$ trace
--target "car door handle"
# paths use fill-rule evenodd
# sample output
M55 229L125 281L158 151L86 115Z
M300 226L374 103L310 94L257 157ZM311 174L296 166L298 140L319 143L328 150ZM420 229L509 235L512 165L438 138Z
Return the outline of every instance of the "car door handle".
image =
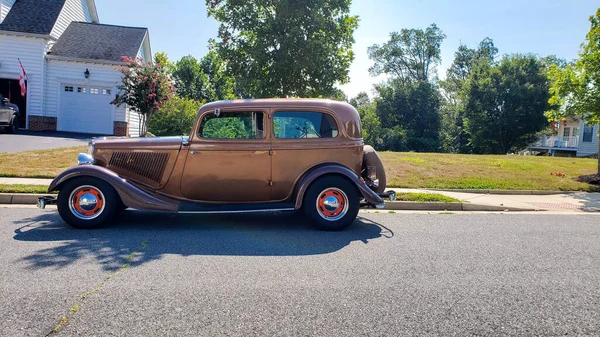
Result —
M197 152L193 150L192 151L191 149L190 154L193 155L197 154Z

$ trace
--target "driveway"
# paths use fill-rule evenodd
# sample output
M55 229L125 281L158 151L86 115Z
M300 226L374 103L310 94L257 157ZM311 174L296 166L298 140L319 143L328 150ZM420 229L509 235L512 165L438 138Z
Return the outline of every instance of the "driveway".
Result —
M98 136L94 135L60 132L35 132L22 130L15 134L10 134L0 133L0 152L15 152L31 150L40 150L64 147L81 146L87 145L90 139Z
M599 215L441 214L410 214L364 213L346 232L315 232L297 214L262 215L256 214L184 216L127 211L108 228L96 230L73 230L64 224L53 209L0 208L0 313L0 330L4 336L44 336L57 326L59 331L51 336L454 336L526 335L531 336L600 335L600 230Z

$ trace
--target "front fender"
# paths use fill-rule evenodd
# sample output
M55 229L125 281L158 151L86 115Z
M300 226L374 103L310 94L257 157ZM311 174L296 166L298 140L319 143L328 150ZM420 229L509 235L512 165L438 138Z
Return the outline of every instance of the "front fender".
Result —
M79 165L68 169L63 172L53 180L49 187L48 192L60 190L61 186L69 180L78 177L88 176L100 179L110 184L116 190L124 204L129 207L142 210L164 211L171 212L176 212L178 208L178 202L170 203L157 198L140 189L119 176L114 172L104 167L93 165Z
M323 175L331 174L335 174L344 176L353 182L367 202L373 205L380 205L384 203L384 200L373 191L351 170L343 166L334 164L323 165L308 172L299 182L296 194L295 209L301 209L303 198L306 191L312 182Z

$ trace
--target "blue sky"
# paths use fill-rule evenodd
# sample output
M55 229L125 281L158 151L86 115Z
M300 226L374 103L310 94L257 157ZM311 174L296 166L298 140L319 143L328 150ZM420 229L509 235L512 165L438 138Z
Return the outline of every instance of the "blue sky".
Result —
M472 47L486 37L491 37L502 54L519 53L532 53L544 56L554 54L568 60L575 58L589 28L588 18L600 7L598 0L513 0L495 1L465 0L461 1L441 0L353 0L352 13L360 16L360 26L355 33L355 60L350 70L351 82L341 87L350 98L362 90L371 93L373 83L381 81L384 77L372 78L367 71L371 64L366 50L372 44L385 42L392 31L398 31L404 28L423 28L435 22L448 36L442 46L442 63L437 72L442 79L453 59L453 55L461 42ZM212 19L207 18L204 0L96 0L101 23L149 27L153 52L165 51L173 61L189 54L201 58L207 51L207 40L216 36L218 24Z

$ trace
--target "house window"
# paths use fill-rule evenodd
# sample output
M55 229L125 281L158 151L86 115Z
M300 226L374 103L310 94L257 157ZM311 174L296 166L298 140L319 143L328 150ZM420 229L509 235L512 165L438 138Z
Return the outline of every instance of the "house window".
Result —
M90 91L91 94L99 94L99 89L97 88L91 88Z
M64 88L65 92L72 92L74 91L74 87L72 86L65 86Z
M111 94L111 90L109 89L102 89L102 94L105 95L109 95Z
M584 126L582 142L592 142L593 138L593 133L594 127L592 126L586 126L588 125Z
M281 139L293 139L316 138L335 138L338 134L338 127L333 117L328 114L317 112L289 111L281 111L275 113L273 120L275 137Z
M580 136L580 128L573 128L573 136Z
M78 87L77 92L80 93L87 93L87 88L85 87Z
M572 129L568 128L564 128L563 135L565 137L570 137L570 130Z

